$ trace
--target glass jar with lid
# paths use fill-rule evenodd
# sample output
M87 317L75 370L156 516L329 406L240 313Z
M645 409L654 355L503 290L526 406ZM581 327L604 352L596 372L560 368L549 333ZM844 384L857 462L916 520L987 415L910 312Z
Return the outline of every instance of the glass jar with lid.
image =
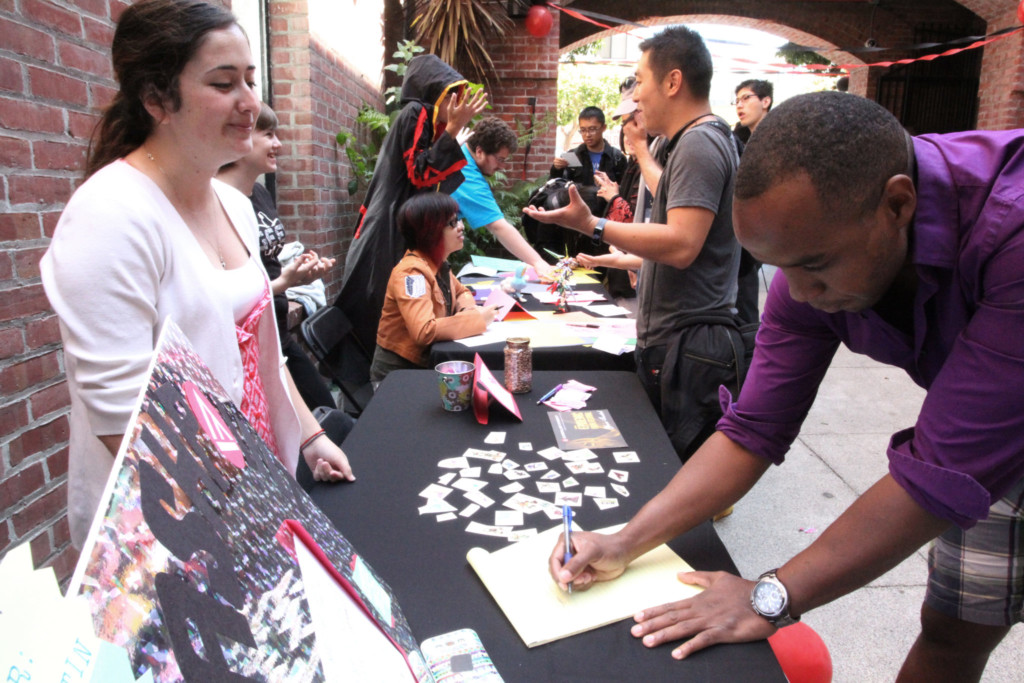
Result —
M506 340L506 345L504 349L504 379L506 388L512 393L529 393L532 389L532 350L530 346L530 339L525 337L511 337Z

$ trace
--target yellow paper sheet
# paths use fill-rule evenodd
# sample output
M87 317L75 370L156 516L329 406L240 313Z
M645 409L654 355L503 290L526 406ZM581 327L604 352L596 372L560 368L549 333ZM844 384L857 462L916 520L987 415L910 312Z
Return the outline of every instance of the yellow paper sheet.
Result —
M599 274L596 271L580 268L573 270L572 283L575 284L600 284L600 280L592 276Z
M570 595L562 591L548 574L548 559L562 528L558 527L493 553L475 547L467 553L467 559L526 645L531 648L625 619L646 608L691 597L699 592L700 588L680 583L675 575L682 571L692 571L692 567L664 544L635 560L619 578ZM622 525L599 530L598 533L612 533Z

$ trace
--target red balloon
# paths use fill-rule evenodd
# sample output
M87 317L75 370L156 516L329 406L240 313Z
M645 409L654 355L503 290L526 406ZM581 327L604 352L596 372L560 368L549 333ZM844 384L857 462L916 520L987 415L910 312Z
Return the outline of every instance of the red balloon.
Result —
M1024 25L1024 0L1022 0L1018 6L1017 11L1018 20Z
M545 8L539 5L534 5L529 10L525 20L525 24L528 32L535 37L542 37L548 34L553 24L553 19L549 11Z
M831 683L833 671L831 656L826 645L820 636L809 626L801 622L782 628L767 639L783 671L790 683Z

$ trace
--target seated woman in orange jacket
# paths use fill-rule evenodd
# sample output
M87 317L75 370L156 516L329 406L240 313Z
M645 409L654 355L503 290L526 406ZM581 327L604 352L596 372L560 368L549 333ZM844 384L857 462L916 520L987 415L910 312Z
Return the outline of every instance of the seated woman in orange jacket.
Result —
M371 381L378 382L394 369L426 367L432 342L457 339L481 334L495 317L495 307L477 307L471 292L456 279L446 260L450 254L462 249L464 239L462 221L458 219L458 205L449 195L434 192L415 195L399 209L397 222L409 249L391 273L376 337L377 342L371 368Z

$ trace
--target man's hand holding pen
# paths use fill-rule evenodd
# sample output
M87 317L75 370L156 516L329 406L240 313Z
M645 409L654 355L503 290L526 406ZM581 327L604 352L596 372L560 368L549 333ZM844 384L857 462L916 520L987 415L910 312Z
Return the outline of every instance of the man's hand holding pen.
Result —
M549 572L562 589L568 591L571 583L574 590L587 590L594 582L611 580L621 575L631 559L618 549L622 547L617 538L617 534L608 535L577 531L571 534L571 553L566 553L566 541L563 533L549 558Z

